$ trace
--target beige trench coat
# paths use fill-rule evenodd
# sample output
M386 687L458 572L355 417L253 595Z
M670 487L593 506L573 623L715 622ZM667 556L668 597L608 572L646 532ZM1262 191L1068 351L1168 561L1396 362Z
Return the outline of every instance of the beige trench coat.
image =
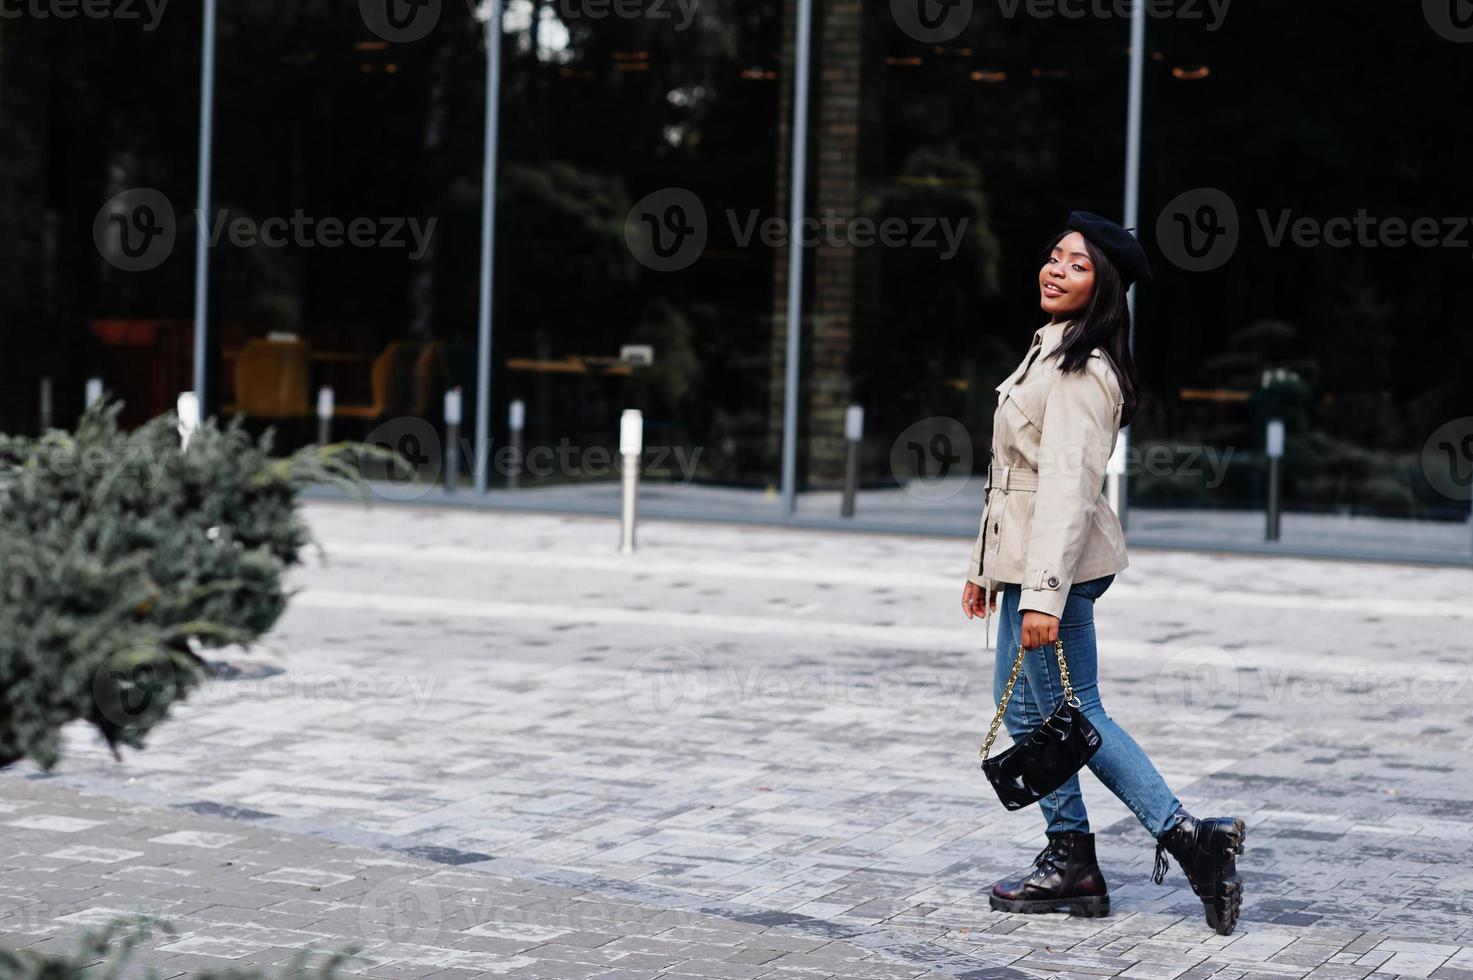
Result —
M1067 324L1049 324L1036 331L1031 349L1018 368L996 388L999 397L993 423L992 454L985 508L967 579L983 588L988 598L1003 582L1022 585L1020 611L1037 610L1060 618L1072 584L1116 573L1129 565L1122 527L1102 490L1107 463L1117 439L1123 401L1120 385L1108 359L1096 349L1081 372L1063 374L1056 359L1044 359L1059 344Z

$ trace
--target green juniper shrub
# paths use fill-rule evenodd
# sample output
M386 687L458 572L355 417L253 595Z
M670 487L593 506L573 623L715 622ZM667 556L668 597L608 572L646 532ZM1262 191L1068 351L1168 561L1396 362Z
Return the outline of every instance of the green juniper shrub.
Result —
M131 433L118 428L118 404L101 403L84 414L75 433L52 431L38 439L0 437L0 633L0 767L27 757L46 769L58 762L61 726L80 718L94 726L116 754L119 744L141 747L145 736L207 673L199 650L253 642L274 626L290 599L283 579L311 538L298 509L299 492L310 483L333 483L361 493L360 458L379 452L355 444L309 447L283 459L271 456L271 433L256 440L239 423L205 422L183 446L176 415L160 416Z
M66 953L41 953L32 951L0 949L0 980L116 980L124 976L141 980L159 980L157 970L128 969L133 952L157 933L166 937L177 935L168 924L148 917L116 920L100 931L88 933L81 937L74 951ZM303 951L275 971L234 968L195 974L199 980L332 980L353 956L352 949L327 956L314 957L310 951Z

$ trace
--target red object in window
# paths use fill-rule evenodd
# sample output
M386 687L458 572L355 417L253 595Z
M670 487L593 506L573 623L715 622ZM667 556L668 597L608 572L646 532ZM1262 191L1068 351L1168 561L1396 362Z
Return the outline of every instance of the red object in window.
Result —
M111 352L103 374L107 387L124 405L120 418L121 425L131 428L174 408L179 394L190 388L193 324L191 320L149 319L104 319L92 321L91 330Z

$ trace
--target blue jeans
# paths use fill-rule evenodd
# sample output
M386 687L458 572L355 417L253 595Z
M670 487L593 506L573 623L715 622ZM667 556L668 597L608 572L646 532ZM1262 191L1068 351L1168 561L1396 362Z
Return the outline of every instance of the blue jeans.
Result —
M1100 733L1103 742L1088 766L1101 782L1126 804L1153 837L1159 837L1177 823L1180 803L1139 745L1107 715L1100 701L1097 682L1097 654L1093 616L1094 602L1113 582L1114 575L1072 585L1059 627L1074 693L1083 712ZM1053 646L1030 649L1013 697L1003 718L1006 729L1015 740L1024 737L1056 710L1063 697L1063 686ZM1001 588L994 684L994 700L1000 700L1016 657L1021 633L1020 585L1010 583ZM1039 800L1050 833L1088 833L1090 828L1077 774L1054 792Z

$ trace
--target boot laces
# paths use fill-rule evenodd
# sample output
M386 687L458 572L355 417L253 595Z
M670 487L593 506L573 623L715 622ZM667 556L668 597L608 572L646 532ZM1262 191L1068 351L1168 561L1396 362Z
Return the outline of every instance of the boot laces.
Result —
M1050 873L1059 869L1054 852L1054 846L1051 841L1039 853L1035 858L1033 876L1040 879L1045 878Z
M1166 856L1166 847L1164 843L1158 843L1155 854L1155 861L1152 875L1152 879L1156 884L1160 885L1164 884L1164 878L1169 870L1169 865Z

